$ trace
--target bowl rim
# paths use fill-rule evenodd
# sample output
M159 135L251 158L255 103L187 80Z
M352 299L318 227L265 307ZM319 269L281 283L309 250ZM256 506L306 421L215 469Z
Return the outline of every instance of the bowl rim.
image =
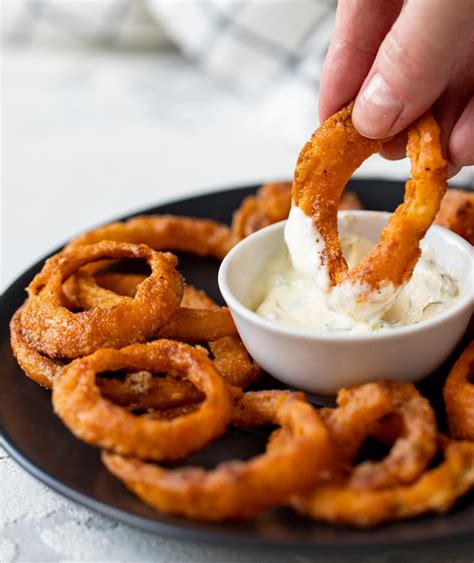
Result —
M467 306L473 308L474 302L473 282L468 286L466 292L452 306L434 317L415 323L380 332L354 333L350 331L332 332L317 331L276 323L262 317L242 303L233 293L229 286L228 279L230 266L237 255L245 248L252 245L258 240L284 227L286 219L263 228L245 238L234 246L224 258L220 266L218 274L218 285L225 301L231 311L235 311L248 321L262 329L290 337L316 341L347 342L374 340L381 340L402 336L406 336L430 330L464 313ZM464 239L455 233L439 225L431 225L430 230L433 229L462 247L470 254L474 254L474 248ZM349 210L337 212L342 217L353 215L392 216L390 212L367 210Z

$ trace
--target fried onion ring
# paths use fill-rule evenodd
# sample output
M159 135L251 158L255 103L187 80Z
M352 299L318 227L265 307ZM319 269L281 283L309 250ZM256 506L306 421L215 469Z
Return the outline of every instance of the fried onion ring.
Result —
M103 397L119 405L132 409L168 409L177 405L196 404L204 399L204 395L193 385L185 381L178 381L169 377L146 377L138 377L138 373L129 373L122 379L97 378L97 384ZM13 352L21 368L29 378L47 389L51 389L61 370L66 364L61 361L52 359L39 352L30 346L22 336L21 315L22 307L15 312L10 324L11 342Z
M96 382L102 396L116 404L125 407L130 411L159 410L185 406L189 404L199 404L206 396L187 380L179 381L170 377L155 377L150 371L141 371L127 374L124 379L97 378Z
M305 402L300 394L278 391L265 391L245 394L237 403L232 420L233 425L246 427L270 423L277 424L291 432L291 438L280 448L275 448L246 462L238 461L224 462L209 472L195 466L170 470L135 459L126 458L115 454L103 453L102 459L108 469L145 502L164 512L209 521L249 518L283 501L295 490L304 491L318 480L330 462L331 446L328 431L315 410L309 403Z
M162 460L179 460L197 450L224 432L230 418L232 406L230 394L225 383L205 354L189 345L164 339L147 344L135 344L120 350L102 349L89 356L75 360L63 369L54 385L52 397L55 412L76 436L88 443L126 455L130 455L145 459ZM178 380L186 378L206 395L196 411L171 421L157 421L135 416L123 408L102 397L96 381L96 373L123 370L165 372Z
M237 335L237 331L228 307L215 307L211 309L180 306L173 314L166 324L157 333L154 337L175 339L190 343L202 343L212 341L224 337ZM68 301L85 310L96 308L109 308L126 302L131 298L99 285L97 280L87 271L79 271L74 277L73 283L69 284L66 294ZM132 274L130 281L122 281L120 277L116 278L116 284L119 289L128 293L132 292L134 283L140 279L137 275ZM203 298L196 295L195 289L192 297L190 297L190 291L183 293L187 301L203 301ZM127 274L122 275L127 280Z
M338 408L325 410L323 417L334 438L340 461L343 465L352 463L365 438L373 435L379 429L378 424L381 419L390 415L398 415L401 426L401 433L395 441L388 455L382 461L365 461L351 468L347 486L353 489L379 489L411 482L423 472L435 454L437 445L437 435L435 415L427 399L421 396L413 385L386 381L361 385L339 391L337 399Z
M182 297L182 283L180 275L175 268L176 260L173 255L157 252L146 246L104 241L95 245L80 246L60 253L49 259L43 269L33 280L28 288L29 298L22 312L22 322L25 338L35 348L53 358L73 358L85 355L104 347L117 347L146 340L167 322L179 305ZM62 282L83 265L103 258L133 258L146 260L152 269L151 275L141 283L134 298L121 297L124 301L106 309L100 308L74 313L62 305Z
M10 322L10 341L13 353L21 368L28 377L43 387L51 389L58 374L65 364L59 360L52 359L38 351L28 344L23 336L23 332L21 320L22 313L24 306L22 306L14 314Z
M262 368L252 360L237 333L235 325L227 308L219 306L203 292L191 287L185 287L181 306L162 329L156 334L157 338L169 338L191 343L208 343L218 372L234 386L245 388L262 375ZM67 294L68 301L86 309L121 302L121 296L114 291L117 289L130 295L134 294L133 285L140 279L134 274L105 274L105 278L98 276L96 280L90 273L81 271L76 275L73 283L68 285Z
M287 219L291 208L292 190L292 184L287 182L272 182L262 186L254 195L246 197L234 214L231 228L233 241L235 243L245 238L251 234L267 226L283 220ZM339 209L346 210L363 209L362 204L355 193L349 191L343 193L340 200Z
M344 485L330 484L319 486L312 493L292 498L291 504L298 511L315 519L334 524L342 524L357 527L371 527L385 522L411 518L428 512L443 513L448 511L454 504L458 498L470 490L474 485L474 444L469 442L460 442L444 440L442 444L444 455L444 462L439 466L424 473L413 483L393 488L378 490L354 490Z
M206 342L211 342L220 339L237 335L237 331L228 307L222 307L216 310L186 308L180 307L173 315L166 325L158 331L157 337L175 339L191 343L197 342L201 343Z
M250 357L246 349L239 336L234 336L224 337L209 343L209 348L213 356L213 360L217 370L230 384L244 389L252 383L260 378L263 372L261 367L254 361Z
M465 191L457 189L449 189L443 199L438 213L435 219L435 223L444 227L454 232L465 239L474 246L474 192Z
M287 218L291 207L291 184L287 183L276 182L266 184L261 187L256 194L245 198L239 207L234 213L231 230L236 241L240 240L261 229L269 225L283 220Z
M68 244L67 248L83 245L93 244L105 240L138 244L145 244L156 250L164 250L189 253L221 259L226 255L229 249L230 227L212 220L170 215L145 215L131 218L126 221L112 223L86 233L75 238Z
M453 438L469 440L474 441L474 341L471 342L462 354L453 367L447 378L443 392L450 433Z
M370 139L363 136L353 126L351 118L353 102L346 107L331 117L314 133L310 142L306 143L299 157L295 172L292 195L294 203L310 218L324 245L321 255L322 265L327 267L330 286L336 286L346 282L354 286L367 283L369 291L376 290L390 282L396 289L409 279L420 254L419 244L435 217L446 189L446 162L441 154L440 135L439 127L430 113L423 115L409 129L408 136L407 153L411 160L412 178L406 183L404 203L399 206L391 217L374 249L349 271L343 255L338 235L337 212L342 191L355 169L372 154L381 148L383 141ZM365 300L365 295L361 292L357 300Z
M262 375L262 368L252 360L237 333L235 325L227 308L219 306L203 292L191 287L185 287L181 306L155 337L162 338L169 338L191 343L204 343L209 342L209 347L214 359L214 363L219 373L234 386L245 388ZM68 299L73 301L79 306L86 308L102 305L102 298L104 303L112 303L121 297L113 293L116 289L127 290L128 295L133 292L132 287L136 280L136 275L131 274L130 285L119 278L130 274L109 274L106 279L99 277L95 280L89 272L78 272L73 286L68 289ZM109 291L97 285L101 282L108 284Z

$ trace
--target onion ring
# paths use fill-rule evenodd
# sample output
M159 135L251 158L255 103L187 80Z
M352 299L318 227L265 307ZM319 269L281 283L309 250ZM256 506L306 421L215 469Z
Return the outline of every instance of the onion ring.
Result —
M142 461L104 452L102 458L107 468L145 502L164 512L202 520L213 521L248 518L283 501L295 490L304 491L318 480L330 461L331 447L328 431L315 410L297 394L279 391L265 391L245 394L235 407L232 423L238 426L253 426L275 422L291 432L291 438L280 448L275 448L246 462L238 461L224 462L211 471L191 467L169 470Z
M244 389L252 383L260 378L263 372L261 367L254 361L252 360L247 351L239 336L234 336L224 337L209 343L209 348L213 356L213 361L218 372L232 385Z
M28 287L29 297L22 313L24 335L33 347L53 358L73 358L85 355L103 347L117 347L146 340L167 322L180 303L182 295L182 284L180 276L175 268L176 260L174 256L157 252L144 245L135 245L106 241L93 245L81 246L60 253L47 261L45 266ZM83 265L104 258L133 258L146 260L152 268L152 274L141 283L134 298L121 297L127 301L106 309L96 309L74 313L62 305L62 282Z
M220 339L237 335L237 331L228 307L222 307L217 310L197 309L180 307L172 316L165 326L158 331L157 338L165 338L176 339L191 343L195 342L200 343L214 341Z
M443 199L438 213L434 222L454 232L465 239L474 246L474 193L457 189L449 189Z
M259 189L256 194L245 198L239 207L234 213L231 229L236 242L269 225L283 220L287 218L291 207L291 184L279 182L265 184Z
M474 341L471 342L454 365L446 381L443 392L450 432L451 436L454 438L474 441Z
M163 339L147 344L135 344L120 350L102 349L89 356L75 360L63 369L54 385L52 397L55 412L76 436L88 443L120 453L145 459L162 460L179 460L197 450L224 432L229 421L232 409L230 394L224 381L217 373L211 361L201 351L182 343ZM205 394L205 398L195 412L171 421L158 421L135 416L123 408L101 397L95 374L106 371L116 371L121 369L156 372L167 372L173 378L186 378Z
M96 243L105 240L138 244L145 244L156 250L164 250L189 253L221 259L226 255L229 249L230 227L212 220L170 215L151 215L134 217L123 222L112 223L86 233L74 239L68 244L67 248Z
M327 267L330 285L336 286L346 282L354 286L367 283L369 291L378 289L389 282L399 288L410 276L420 254L419 244L435 217L446 189L446 163L441 154L439 127L430 113L423 115L409 128L407 150L412 166L412 178L406 183L404 203L397 208L382 233L379 241L372 251L350 270L343 256L337 228L337 211L342 191L355 169L372 154L381 148L383 141L369 139L361 135L352 124L351 117L353 102L331 117L314 133L310 142L306 143L299 157L295 172L292 197L294 202L312 221L324 244L321 254L322 265ZM366 298L365 293L360 293L357 300L362 301ZM365 284L361 290L366 291Z
M292 190L292 184L287 182L274 182L263 185L254 195L246 197L234 214L231 228L233 241L235 243L245 238L251 234L267 226L283 220L287 219L291 208ZM362 203L354 192L349 191L342 194L339 205L339 210L346 210L363 209Z
M125 407L130 411L167 410L172 408L185 406L189 404L197 404L205 400L205 395L197 389L194 385L187 381L179 381L170 377L155 377L147 370L127 374L124 379L97 378L96 382L102 396L106 399L120 406Z
M190 343L202 343L237 334L237 330L227 307L219 307L203 292L191 287L185 287L180 308L175 311L164 327L158 331L155 338L164 338L181 340ZM67 281L72 282L63 287L63 291L70 306L88 310L98 307L107 308L126 302L126 298L135 296L137 286L147 277L140 274L106 274L95 277L86 271L79 271Z
M382 381L340 390L337 399L338 409L323 409L322 416L332 433L342 468L352 463L364 439L379 431L379 420L390 415L398 415L402 432L396 439L388 455L381 461L366 461L350 468L350 475L345 486L352 489L380 489L411 482L423 472L435 454L437 446L437 435L435 415L428 401L418 393L413 385L386 381Z
M424 473L413 483L389 489L375 490L353 490L343 485L329 484L317 487L312 493L292 498L291 504L298 511L315 519L334 524L342 524L357 527L371 527L385 522L411 518L428 512L445 513L452 507L458 498L470 490L474 485L474 444L470 442L459 442L446 440L441 442L444 453L444 462L439 466Z
M10 341L13 353L20 366L26 375L41 386L46 388L51 389L56 378L65 364L59 360L52 359L38 351L28 344L23 336L21 320L22 313L24 306L22 306L14 314L10 322Z
M218 372L234 386L245 388L262 375L262 368L251 359L238 334L230 313L227 308L219 306L203 292L190 287L185 287L181 308L176 311L168 322L157 334L156 338L169 338L191 343L208 343ZM109 274L105 281L110 289L99 287L100 277L96 280L89 272L80 271L76 274L74 284L70 284L67 294L68 300L85 309L120 302L121 296L115 293L115 289L125 290L130 295L133 291L133 285L137 280L136 275L131 274L130 284L118 276L126 276L130 274Z
M154 337L180 340L189 343L200 343L212 341L224 337L237 335L237 331L228 307L215 307L211 309L182 306L176 310L168 321L157 333ZM131 298L99 285L97 280L87 271L79 271L74 277L73 283L69 285L66 293L68 301L85 310L96 308L109 308L126 302ZM117 286L121 284L119 289L128 293L132 292L134 283L141 278L133 273L132 278L128 281L125 273L124 281L118 276L115 281ZM190 291L183 293L183 297L187 294L187 300L202 301L203 297L197 297L195 289L191 298Z
M126 375L123 380L98 377L97 384L103 397L130 410L137 409L168 409L175 406L201 402L205 396L191 384L185 381L178 381L170 377L153 377L147 380L147 384L138 385L136 372ZM21 316L22 307L15 312L10 324L11 344L14 355L22 369L29 378L47 389L51 389L61 370L66 364L61 361L52 359L44 355L33 348L26 342L22 335Z

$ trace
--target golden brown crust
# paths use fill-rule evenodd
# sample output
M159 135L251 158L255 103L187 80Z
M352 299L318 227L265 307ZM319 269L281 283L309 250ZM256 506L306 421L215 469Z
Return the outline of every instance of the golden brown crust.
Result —
M259 230L267 226L283 220L287 219L291 208L292 190L292 184L287 182L272 182L263 185L255 194L244 199L240 206L234 213L231 230L232 234L233 244ZM340 200L339 210L355 210L363 208L362 204L357 195L353 192L348 191L343 193Z
M469 440L474 441L474 341L471 342L457 361L453 367L447 378L443 392L450 433L453 438Z
M244 389L252 383L260 378L263 372L262 368L250 357L246 349L239 336L235 335L221 338L209 343L209 347L212 354L214 363L218 372L232 385Z
M169 470L133 459L103 452L102 459L109 470L120 479L145 502L165 512L201 520L214 521L248 518L285 500L294 489L303 491L315 483L330 462L332 450L327 429L313 408L299 397L288 392L274 391L246 393L236 405L232 420L235 425L255 426L267 423L279 424L290 432L291 438L284 444L246 462L234 461L222 463L212 471L191 467Z
M230 231L228 226L211 220L169 215L151 215L147 216L138 216L123 222L112 223L86 233L74 239L68 244L67 248L76 246L96 243L105 240L138 244L145 244L156 250L167 250L175 252L182 252L222 259L229 249L229 243Z
M31 346L53 358L73 358L82 356L104 347L119 347L135 342L145 341L167 322L179 305L182 297L182 280L175 267L177 261L173 255L157 252L146 246L104 241L94 245L78 246L62 252L49 259L40 273L36 276L28 288L29 296L22 313L22 322L25 337ZM121 301L108 308L96 308L75 313L62 304L62 283L82 266L103 258L134 258L146 260L151 268L151 274L139 286L134 298L115 296Z
M156 336L159 338L166 338L175 339L190 343L200 343L211 342L226 337L237 335L237 331L228 307L221 307L217 310L207 309L200 309L180 307L175 312L163 328L159 330Z
M200 448L223 433L230 419L231 409L231 399L227 386L205 354L190 346L171 340L160 340L147 344L135 344L120 350L102 349L89 356L74 361L63 369L54 384L52 398L55 412L75 435L88 443L120 453L145 459L164 460L174 460L181 459ZM177 379L186 379L204 394L205 398L194 413L170 421L159 421L135 416L127 410L102 397L96 381L96 373L118 370L164 372Z
M443 513L448 511L459 498L474 486L474 444L469 442L444 441L444 461L441 465L422 474L415 482L397 487L379 490L355 490L336 484L327 484L316 488L313 493L293 498L292 503L295 509L315 519L334 524L342 524L357 527L371 527L387 522L411 518L429 512Z
M96 382L102 396L110 401L131 411L163 410L190 404L199 404L206 396L192 384L185 380L179 381L168 376L158 377L147 371L140 371L127 374L123 379L106 378L100 377L96 378Z
M449 189L442 200L440 208L434 222L454 232L465 239L474 246L474 192L472 192L456 189Z
M258 190L256 194L245 198L239 207L234 213L231 230L236 241L240 240L261 229L269 225L283 220L287 218L291 207L291 184L284 182L272 182L264 185Z
M16 311L11 320L10 325L10 341L13 353L19 364L22 369L28 377L43 387L51 389L55 379L62 368L65 364L61 361L52 359L36 350L27 343L23 335L23 330L21 322L22 312L24 305Z
M308 217L312 217L315 226L325 241L324 259L333 283L339 283L346 274L347 266L343 257L337 229L337 212L343 190L355 170L370 156L381 148L383 142L363 137L353 126L351 118L353 102L330 118L316 130L311 139L303 148L298 158L294 176L292 196L294 203L300 207Z
M351 118L353 102L326 121L313 135L300 154L295 172L293 188L293 200L313 222L325 244L322 259L327 267L331 284L336 285L346 280L353 283L366 282L371 288L378 288L382 283L391 282L397 287L409 278L419 256L419 242L433 221L446 189L446 163L441 154L439 127L430 113L423 115L409 129L407 151L412 163L412 178L407 182L404 203L398 207L383 232L377 245L356 267L349 271L342 253L337 226L337 211L343 189L353 172L372 154L380 149L384 142L363 137L353 126Z

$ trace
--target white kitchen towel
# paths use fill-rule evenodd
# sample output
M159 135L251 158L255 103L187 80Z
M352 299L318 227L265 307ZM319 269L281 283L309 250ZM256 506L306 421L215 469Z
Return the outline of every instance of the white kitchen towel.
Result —
M166 31L186 54L211 73L249 92L266 92L288 78L296 79L315 91L322 61L328 46L335 12L335 0L216 0L180 2L165 2L157 0L147 0L148 5Z
M215 79L216 92L223 87L254 115L256 128L277 131L295 151L318 125L317 104L321 67L330 40L335 14L336 0L0 0L2 35L7 44L29 48L46 44L60 48L66 45L82 49L92 46L123 51L150 51L177 47L200 68ZM362 166L361 174L402 178L408 173L407 166L374 157ZM474 167L468 167L455 180L474 186Z
M329 42L335 10L335 0L88 0L7 0L2 2L3 35L13 42L26 44L51 43L69 43L141 48L162 47L165 43L165 34L182 51L205 70L238 90L253 94L264 94L290 79L316 92L321 65ZM155 26L151 21L150 15L155 19Z

